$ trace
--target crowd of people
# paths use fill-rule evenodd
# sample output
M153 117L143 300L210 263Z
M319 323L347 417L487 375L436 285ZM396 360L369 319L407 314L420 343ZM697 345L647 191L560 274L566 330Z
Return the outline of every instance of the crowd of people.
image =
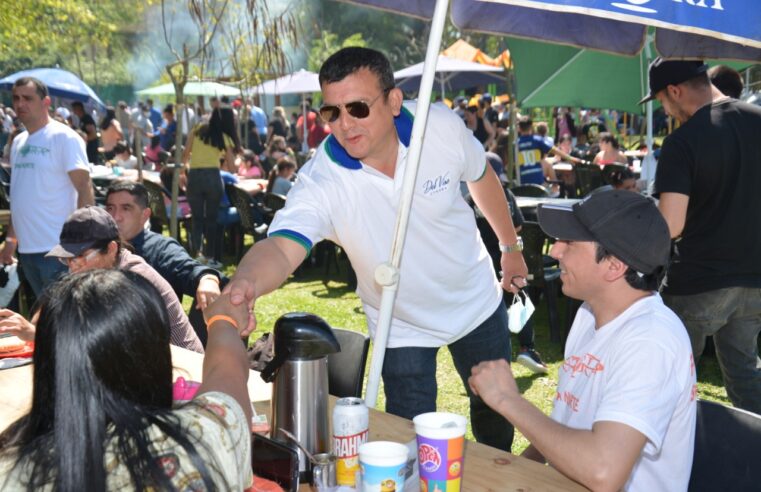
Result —
M417 102L404 100L386 56L374 49L352 47L336 51L321 66L322 106L286 122L284 109L276 108L269 122L263 111L250 108L251 132L240 132L241 102L222 101L178 138L174 107L159 113L149 101L124 118L125 106L107 113L99 125L77 104L68 116L51 111L46 87L34 78L18 79L13 88L14 111L24 128L11 142L11 222L0 257L5 264L17 258L38 300L29 319L12 312L0 324L0 330L36 341L32 409L0 435L0 475L15 488L112 489L119 487L239 490L250 487L250 404L245 385L249 367L240 340L256 328L255 301L281 286L322 239L341 244L357 274L357 288L371 337L376 335L382 291L373 270L388 257ZM761 110L728 97L712 84L703 62L656 60L650 67L650 93L681 126L663 142L655 184L656 201L640 193L615 136L595 117L579 126L566 108L556 112L554 140L547 124L518 117L517 164L521 183L559 185L552 160L599 166L624 165L610 176L611 185L580 200L538 206L538 225L555 241L550 254L559 265L563 293L583 302L568 335L552 412L549 416L522 397L511 372L512 351L506 304L529 284L520 231L523 219L505 185L504 166L497 151L505 129L504 108L494 107L488 93L476 101L456 100L454 108L431 105L382 374L387 412L407 418L437 409L437 351L448 348L468 399L473 435L478 441L510 452L515 428L531 441L523 456L547 464L593 490L686 490L690 476L696 428L696 363L712 335L728 394L734 405L761 414L761 361L758 357L761 272L755 254L761 246L754 186L760 179ZM193 216L190 253L172 239L144 228L151 214L143 184L116 180L108 190L104 208L95 207L90 179L91 149L107 158L129 163L137 131L167 152L183 144L182 161L188 167L186 192ZM265 191L289 196L269 226L268 237L250 247L231 280L193 256L218 249L216 223L225 179L262 179L269 173ZM170 344L205 353L203 385L191 403L172 407ZM518 361L538 373L548 370L536 351L530 324L521 336ZM292 156L304 135L313 152L301 168ZM183 295L193 296L197 307L188 316L179 305ZM78 132L66 122L76 116Z

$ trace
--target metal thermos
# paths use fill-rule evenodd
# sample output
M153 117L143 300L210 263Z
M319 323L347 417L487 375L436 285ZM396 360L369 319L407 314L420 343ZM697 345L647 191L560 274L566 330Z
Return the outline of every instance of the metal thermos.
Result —
M289 313L278 319L273 330L274 340L274 357L262 371L261 376L266 382L273 382L273 392L271 402L272 436L286 443L290 440L278 429L283 429L294 435L301 446L313 455L330 451L329 417L328 412L328 354L339 352L340 346L330 326L318 316L306 313ZM303 451L299 449L300 483L311 482L312 464Z

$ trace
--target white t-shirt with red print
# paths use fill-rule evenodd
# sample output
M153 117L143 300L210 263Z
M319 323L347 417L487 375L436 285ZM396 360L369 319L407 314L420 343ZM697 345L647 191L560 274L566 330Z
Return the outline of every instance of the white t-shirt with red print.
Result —
M686 491L690 476L694 446L696 411L696 377L690 342L684 326L677 316L664 305L659 295L655 294L636 302L616 318L598 329L590 306L585 303L578 311L566 343L564 363L559 370L559 383L551 418L571 428L590 430L597 421L610 421L622 423L635 429L647 437L647 442L624 488L628 491Z

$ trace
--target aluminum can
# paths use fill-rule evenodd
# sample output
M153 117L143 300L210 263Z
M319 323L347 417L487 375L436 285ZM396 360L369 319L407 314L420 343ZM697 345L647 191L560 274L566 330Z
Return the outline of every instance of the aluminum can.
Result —
M336 480L338 485L354 487L356 480L356 474L359 470L359 446L368 441L369 416L367 407L362 399L353 397L337 399L334 407L333 416L333 452L336 457Z

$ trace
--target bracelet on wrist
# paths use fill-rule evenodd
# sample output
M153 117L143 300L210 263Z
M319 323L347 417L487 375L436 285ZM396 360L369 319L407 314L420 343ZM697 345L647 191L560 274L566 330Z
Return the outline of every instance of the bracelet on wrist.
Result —
M237 331L239 328L237 321L233 318L229 316L225 315L213 315L207 322L207 330L211 328L212 324L219 321L223 321L227 322L233 326Z
M17 244L18 242L16 238L12 237L6 237L5 240L5 242L10 243Z

